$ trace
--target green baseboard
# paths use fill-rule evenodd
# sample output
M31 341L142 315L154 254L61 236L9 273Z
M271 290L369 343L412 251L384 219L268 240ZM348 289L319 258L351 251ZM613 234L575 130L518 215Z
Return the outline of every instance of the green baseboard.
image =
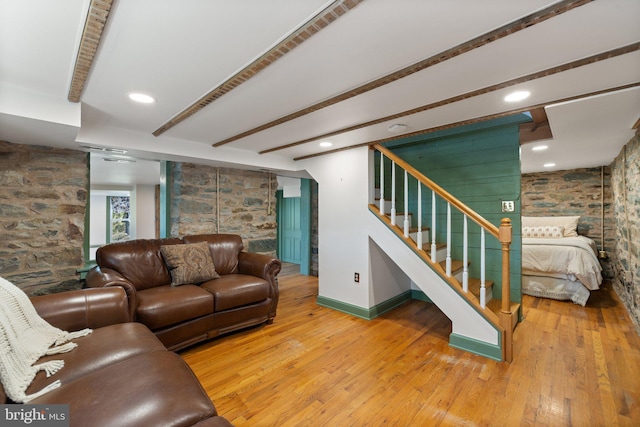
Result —
M406 291L400 294L370 308L365 308L346 303L322 296L318 296L316 301L318 305L336 310L358 317L368 320L375 318L388 311L389 311L407 301L412 299L412 291Z
M501 345L493 345L467 337L451 333L449 339L449 346L476 354L499 361L502 361L502 352Z
M428 296L422 291L420 290L412 289L411 292L411 299L418 300L426 302L432 302Z

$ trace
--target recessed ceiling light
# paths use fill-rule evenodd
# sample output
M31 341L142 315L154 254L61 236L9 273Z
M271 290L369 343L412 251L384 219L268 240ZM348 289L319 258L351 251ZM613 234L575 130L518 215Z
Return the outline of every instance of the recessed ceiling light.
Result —
M548 149L548 146L546 145L537 145L539 146L534 146L532 149L532 151L542 151Z
M529 97L531 92L527 91L515 91L505 96L504 100L507 102L515 102L523 100Z
M556 164L554 163L545 163L543 166L546 168L550 168L556 166Z
M391 132L395 133L404 131L405 129L406 131L407 125L405 124L393 124L388 127L388 131Z
M128 95L131 100L141 103L149 104L150 103L154 103L155 99L152 97L148 95L140 93L131 93Z
M332 142L328 141L324 141L319 143L320 147L327 148L332 146L333 144Z

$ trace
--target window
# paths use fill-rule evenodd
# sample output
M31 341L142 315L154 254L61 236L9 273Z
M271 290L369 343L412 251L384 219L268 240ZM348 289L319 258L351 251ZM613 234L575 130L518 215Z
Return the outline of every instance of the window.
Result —
M131 228L130 217L130 196L108 196L109 213L107 243L119 242L129 240L131 236L130 232Z

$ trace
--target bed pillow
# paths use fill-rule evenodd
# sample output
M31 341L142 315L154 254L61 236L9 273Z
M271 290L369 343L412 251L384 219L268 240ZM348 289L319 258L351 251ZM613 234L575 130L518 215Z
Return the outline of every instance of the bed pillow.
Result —
M539 226L535 227L523 227L522 232L522 238L563 238L563 227L555 226Z
M210 280L216 279L220 277L215 268L213 259L207 242L200 242L189 244L163 245L160 249L170 271L172 281L171 286L177 286L185 284L198 284Z
M580 216L557 216L535 217L522 216L521 219L522 227L533 227L549 226L551 227L555 226L563 228L563 237L574 237L578 236L577 227Z

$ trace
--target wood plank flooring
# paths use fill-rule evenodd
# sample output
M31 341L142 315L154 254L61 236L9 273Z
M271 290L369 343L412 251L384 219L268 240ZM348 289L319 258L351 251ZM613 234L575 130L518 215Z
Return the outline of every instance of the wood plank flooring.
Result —
M317 278L298 275L280 277L280 302L274 323L219 338L181 353L202 383L220 413L237 426L634 426L640 425L640 338L626 311L609 285L593 293L587 306L523 296L524 319L514 333L514 359L512 363L498 362L449 347L450 321L431 303L411 301L371 321L361 319L316 305Z

